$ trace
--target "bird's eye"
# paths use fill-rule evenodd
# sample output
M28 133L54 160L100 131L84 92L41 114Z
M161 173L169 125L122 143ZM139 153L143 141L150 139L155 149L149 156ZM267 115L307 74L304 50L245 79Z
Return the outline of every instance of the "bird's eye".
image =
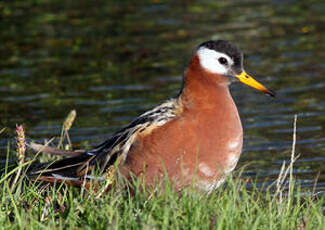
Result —
M229 64L228 63L226 58L222 57L221 56L218 60L220 64L225 65Z

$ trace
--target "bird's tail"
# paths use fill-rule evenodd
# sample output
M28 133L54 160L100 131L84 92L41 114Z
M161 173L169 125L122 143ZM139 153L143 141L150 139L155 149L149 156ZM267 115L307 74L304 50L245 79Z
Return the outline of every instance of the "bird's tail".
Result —
M64 183L76 186L85 186L87 187L102 181L109 181L114 180L115 170L120 160L118 152L112 155L108 154L110 150L111 143L109 142L100 145L90 151L81 150L69 151L62 150L37 144L28 144L31 148L38 152L46 153L52 155L61 155L66 158L50 163L44 163L29 169L27 174L32 180L45 181L53 183L56 182L64 182Z
M89 164L95 156L89 155L86 152L76 156L65 158L61 160L56 161L52 163L46 163L33 167L29 170L28 175L32 180L45 181L53 183L56 182L62 182L76 186L81 186L85 179L90 179L90 176L88 174L92 169L94 165Z

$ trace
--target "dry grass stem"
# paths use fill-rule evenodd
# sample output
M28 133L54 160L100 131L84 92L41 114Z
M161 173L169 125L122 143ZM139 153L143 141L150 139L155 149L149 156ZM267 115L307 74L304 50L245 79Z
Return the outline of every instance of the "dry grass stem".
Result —
M68 131L72 126L73 123L75 119L77 114L76 115L76 110L72 110L68 115L65 121L64 120L63 128L64 126L64 130Z
M101 190L96 197L96 199L99 199L108 189L114 182L116 180L114 179L115 173L115 166L113 165L109 167L106 173L105 178L105 184L103 188Z
M288 208L291 203L291 196L293 189L294 184L292 183L293 181L293 165L295 160L295 155L296 137L296 129L297 117L296 113L294 117L293 128L293 137L291 153L291 157L289 167L290 170L289 175L289 191L288 204Z
M316 176L315 181L313 186L312 195L314 197L317 195L316 192L317 183L320 175L320 171L319 170Z
M37 152L40 152L45 154L54 155L66 156L70 157L77 156L81 154L85 153L85 150L74 150L74 151L58 149L59 148L48 147L50 146L34 143L30 143L29 146L32 149Z
M4 130L7 128L2 128L0 131L0 135L3 131L4 133Z
M299 155L295 157L296 136L296 131L297 115L294 116L293 129L293 139L291 153L290 162L287 168L286 167L285 161L283 161L279 175L276 181L276 191L274 195L274 199L278 199L277 200L278 203L282 203L283 199L283 192L285 189L285 182L289 173L288 203L288 209L291 203L291 196L293 193L293 188L294 184L293 177L293 167L294 163L299 157ZM279 212L281 215L281 210Z
M16 125L17 141L17 152L18 166L19 168L14 180L12 184L11 185L11 191L14 188L18 180L21 173L22 167L22 166L24 163L25 159L26 145L25 138L24 127L21 125Z
M65 120L63 124L63 126L59 142L58 147L59 148L61 147L63 142L66 137L68 142L69 146L69 149L72 149L72 145L71 140L69 136L68 132L72 126L75 119L77 115L76 110L72 110L68 115Z
M20 164L24 163L26 148L25 135L24 131L24 127L22 125L18 126L17 124L16 128L17 138L17 154L18 160Z
M86 176L87 177L89 167L89 163L87 163L86 170L84 177L84 178L81 189L81 197L84 197L84 193L86 185L87 180Z

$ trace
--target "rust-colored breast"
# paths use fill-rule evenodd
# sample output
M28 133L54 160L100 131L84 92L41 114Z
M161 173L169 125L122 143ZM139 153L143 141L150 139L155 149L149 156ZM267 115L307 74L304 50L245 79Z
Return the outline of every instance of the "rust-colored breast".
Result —
M229 93L225 92L227 97L222 100L215 100L215 106L209 106L206 108L196 108L185 109L181 115L162 126L153 130L149 135L139 136L129 153L124 166L129 171L138 176L143 175L146 181L147 185L152 185L166 172L173 183L175 183L177 188L190 184L195 176L197 176L197 186L201 189L206 190L210 190L214 188L223 175L229 173L235 166L240 155L242 144L242 128L236 107Z

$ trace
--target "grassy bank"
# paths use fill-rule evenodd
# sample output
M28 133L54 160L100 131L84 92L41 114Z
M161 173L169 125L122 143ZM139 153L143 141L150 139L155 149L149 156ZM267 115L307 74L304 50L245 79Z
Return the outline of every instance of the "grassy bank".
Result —
M18 166L11 168L7 166L2 170L0 180L1 207L0 214L0 229L42 229L46 228L57 229L176 229L288 229L324 229L325 221L323 211L324 197L317 197L311 189L302 191L296 183L292 171L295 158L294 152L295 144L295 126L294 131L291 161L290 165L283 165L278 178L273 185L258 187L256 182L250 181L248 187L247 180L242 178L239 170L230 177L222 187L210 194L199 194L190 188L178 193L172 190L168 184L162 188L158 188L153 191L143 191L141 183L136 182L134 186L134 193L132 194L124 187L116 185L108 193L102 193L108 182L102 183L97 191L68 187L62 184L52 186L29 181L25 174L26 168L30 163L24 158L24 137L22 127L17 127L18 136L17 141L17 150ZM61 136L67 135L67 127L64 131ZM8 155L12 151L8 150Z
M204 194L199 194L189 189L177 194L166 185L165 191L158 189L149 195L136 188L135 196L131 196L126 189L116 188L105 194L98 196L98 192L84 190L63 186L51 186L42 188L38 185L21 180L17 184L12 190L8 179L2 180L0 189L1 199L1 208L0 217L1 229L10 229L14 228L35 229L46 227L62 229L67 228L76 229L80 228L97 229L111 228L116 229L248 229L323 229L325 223L321 208L324 203L324 199L316 198L311 195L302 196L304 192L297 188L288 195L275 195L271 189L257 189L253 182L253 188L248 189L245 182L238 178L229 178L224 187L208 195Z

